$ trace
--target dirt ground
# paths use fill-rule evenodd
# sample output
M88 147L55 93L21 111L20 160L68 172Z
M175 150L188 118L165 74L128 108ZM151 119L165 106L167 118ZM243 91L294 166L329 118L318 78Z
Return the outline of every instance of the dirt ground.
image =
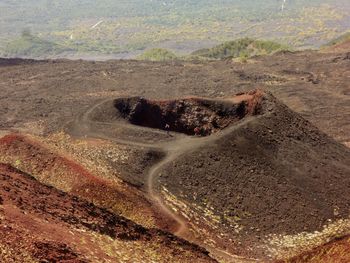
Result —
M0 60L0 136L13 132L18 134L3 138L0 144L1 162L6 162L35 177L39 182L78 196L118 215L124 216L146 227L160 228L206 248L213 258L226 262L270 261L291 257L326 243L335 236L349 234L350 225L348 221L349 197L343 194L349 189L350 131L350 53L321 53L314 51L279 53L271 56L254 58L245 63L238 63L230 60L207 62L160 62L116 61L96 62L60 60L56 61ZM119 98L137 97L137 101L130 103ZM67 249L61 244L54 244L58 252ZM72 257L80 254L73 251L66 254ZM153 122L153 116L157 116L162 122ZM253 92L257 89L263 100Z
M214 262L203 249L158 230L148 230L126 219L74 196L44 185L33 178L8 165L0 164L0 178L1 182L0 191L0 258L2 262L130 262L134 260L140 262L188 262L192 260L199 260L199 262Z
M240 92L261 88L269 90L293 110L299 113L329 135L341 142L346 143L350 142L349 131L350 127L349 76L350 57L348 53L321 53L315 52L282 53L271 56L255 58L248 63L235 63L230 60L214 62L166 62L114 61L100 62L70 61L66 60L41 62L14 60L1 60L0 65L0 112L0 129L14 128L39 133L60 130L64 124L78 114L84 112L99 101L118 96L142 96L152 99L170 99L191 96L214 97L225 97Z
M247 255L258 257L271 256L273 249L259 246L263 242L271 242L271 236L292 236L304 232L311 233L321 230L330 223L348 217L350 198L346 193L350 186L350 150L319 131L309 123L279 103L273 104L274 99L266 97L263 113L239 122L222 131L220 135L203 138L203 143L192 144L191 149L183 152L173 161L163 166L159 176L160 186L167 189L171 194L178 197L192 209L203 215L207 214L208 220L213 222L217 221L217 229L224 228L219 232L223 239L239 240L241 242L228 242L228 247L243 251L250 246L254 249ZM279 253L295 253L287 250L298 250L296 246L306 247L308 242L300 237L299 242L291 249L282 240L278 246Z

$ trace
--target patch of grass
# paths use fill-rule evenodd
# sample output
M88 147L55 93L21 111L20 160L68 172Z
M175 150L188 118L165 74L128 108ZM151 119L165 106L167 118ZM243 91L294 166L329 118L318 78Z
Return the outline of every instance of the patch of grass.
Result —
M142 55L141 55L137 58L140 60L159 61L164 61L173 60L177 59L177 58L176 54L166 49L159 48L156 48L145 51Z
M290 50L290 48L286 46L273 41L265 40L258 40L250 38L242 38L234 41L224 42L224 43L209 49L203 49L193 52L191 55L195 57L202 57L212 59L240 58L244 63L249 58L255 55L261 55L270 54L278 51L285 50Z
M5 48L4 52L5 56L19 56L38 57L46 55L53 55L61 53L65 51L70 51L72 50L61 45L56 44L56 43L45 40L38 37L30 34L29 32L25 32L18 38L8 43Z

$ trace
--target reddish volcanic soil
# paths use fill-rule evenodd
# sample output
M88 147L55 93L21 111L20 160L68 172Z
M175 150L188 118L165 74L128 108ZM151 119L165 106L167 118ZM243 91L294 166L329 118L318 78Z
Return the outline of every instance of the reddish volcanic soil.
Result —
M342 238L336 239L322 246L316 248L312 250L292 258L291 259L278 262L276 263L320 263L339 262L343 263L350 262L350 237L348 236Z
M149 263L152 259L151 254L147 255L147 249L151 250L163 257L161 262L178 261L187 262L194 259L200 262L213 262L204 251L193 245L157 230L148 230L126 219L93 205L74 196L41 184L32 177L8 165L0 164L0 243L1 252L0 256L1 262L94 262L98 261L109 262L119 262L118 257L115 253L109 251L105 246L112 245L115 249L136 260L142 259ZM130 243L125 247L117 247L119 243Z
M108 208L117 213L128 217L141 223L147 224L148 221L155 221L157 225L165 229L171 228L171 222L166 222L155 212L151 202L147 198L144 193L135 188L122 182L113 182L95 175L90 172L80 164L56 152L51 150L45 145L32 138L17 134L9 134L0 139L0 161L12 164L32 175L42 183L53 186L58 189L68 192L81 197L102 207Z

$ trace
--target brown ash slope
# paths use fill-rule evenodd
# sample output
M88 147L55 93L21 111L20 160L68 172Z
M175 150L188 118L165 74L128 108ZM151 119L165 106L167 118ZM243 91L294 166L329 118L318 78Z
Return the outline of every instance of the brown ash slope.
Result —
M259 257L267 256L268 251L259 250L257 244L261 244L270 235L293 235L303 232L320 231L328 222L349 217L350 197L347 193L350 188L350 152L348 148L336 142L300 116L278 101L271 94L265 94L261 103L261 115L247 118L221 132L216 138L208 139L199 147L184 153L174 161L164 166L160 176L160 185L164 187L172 194L178 197L194 209L210 210L212 214L233 240L239 240L243 242L231 244L235 248L252 246L255 250L249 254Z
M288 106L338 141L349 144L350 126L349 122L350 110L349 96L350 92L349 84L350 80L349 69L350 65L349 50L338 53L323 53L314 51L292 52L281 52L268 56L254 57L246 63L239 63L229 60L208 62L204 61L149 62L128 60L97 62L91 61L71 61L67 60L35 61L12 59L0 59L0 91L0 128L20 130L38 134L46 134L60 130L65 123L75 117L78 112L83 113L91 106L100 101L118 96L141 96L153 99L165 98L169 99L188 96L213 97L229 96L235 93L248 91L257 88L263 88L270 91Z
M8 165L0 164L0 262L7 262L152 262L193 262L216 262L207 255L206 251L183 240L161 231L153 229L148 230L124 218L74 196L44 185L39 182L32 177Z

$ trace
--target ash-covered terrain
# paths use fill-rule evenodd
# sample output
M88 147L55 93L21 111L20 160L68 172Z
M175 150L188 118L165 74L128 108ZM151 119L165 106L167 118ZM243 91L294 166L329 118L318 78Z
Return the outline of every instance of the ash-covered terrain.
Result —
M349 51L329 50L323 51L281 52L268 56L255 57L242 64L231 60L200 62L161 62L115 61L98 62L55 60L42 61L11 59L0 59L0 109L1 217L1 260L8 262L36 262L55 260L75 262L244 262L328 262L329 258L349 260L347 240L349 233L350 142Z

